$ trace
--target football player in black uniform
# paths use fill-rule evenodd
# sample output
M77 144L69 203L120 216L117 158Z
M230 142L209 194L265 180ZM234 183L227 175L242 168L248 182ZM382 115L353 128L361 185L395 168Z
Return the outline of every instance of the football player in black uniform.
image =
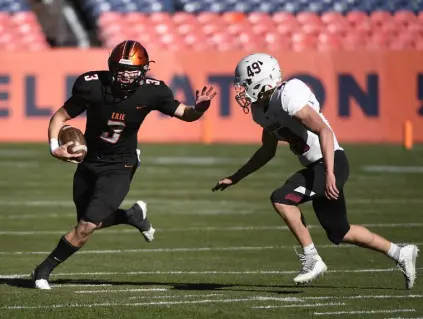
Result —
M51 118L48 130L51 154L58 159L76 163L76 155L68 153L66 145L58 146L58 133L66 121L76 117L86 111L87 117L85 135L88 150L83 162L78 165L74 177L73 198L77 213L77 226L61 238L57 246L52 252L33 272L34 287L40 289L51 289L48 281L51 273L55 268L79 250L87 241L95 230L121 224L127 224L137 228L148 242L153 241L154 229L146 217L146 204L140 200L127 210L118 208L129 191L131 180L139 163L137 151L137 133L143 121L150 112L156 110L164 114L189 122L198 120L208 108L216 93L213 88L204 87L201 92L197 91L195 107L186 106L175 99L171 90L164 82L146 77L150 61L146 49L138 42L129 40L118 44L113 50L108 60L109 70L88 72L78 77L73 86L72 95Z

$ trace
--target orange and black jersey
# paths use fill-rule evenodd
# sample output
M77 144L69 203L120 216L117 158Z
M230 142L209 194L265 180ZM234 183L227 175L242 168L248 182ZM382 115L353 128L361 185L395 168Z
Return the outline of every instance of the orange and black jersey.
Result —
M81 75L76 79L72 91L72 96L65 102L64 107L67 112L72 118L82 114L85 110L87 117L85 135L87 142L88 154L135 154L137 146L137 133L143 121L150 111L155 110L172 117L180 103L175 99L169 87L162 81L147 78L145 84L141 85L136 91L129 93L126 97L121 91L117 91L111 84L111 75L109 71L92 71Z

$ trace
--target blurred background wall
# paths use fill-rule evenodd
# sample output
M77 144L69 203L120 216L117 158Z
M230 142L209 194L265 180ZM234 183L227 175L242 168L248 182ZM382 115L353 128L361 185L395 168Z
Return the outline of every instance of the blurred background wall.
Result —
M257 142L260 138L260 130L235 102L232 84L234 66L244 55L255 52L266 52L278 58L286 79L297 77L305 81L313 90L321 102L323 110L342 142L378 142L403 143L405 124L411 125L414 141L423 142L423 0L202 0L0 0L0 133L0 141L45 141L49 117L68 97L75 78L86 71L107 68L107 58L112 47L125 39L139 40L147 49L154 62L150 75L163 80L173 89L177 98L188 104L194 104L194 91L208 83L217 87L219 94L203 120L189 125L158 114L150 114L140 133L140 140L147 142L223 142L236 143ZM74 120L74 125L84 128L84 117Z

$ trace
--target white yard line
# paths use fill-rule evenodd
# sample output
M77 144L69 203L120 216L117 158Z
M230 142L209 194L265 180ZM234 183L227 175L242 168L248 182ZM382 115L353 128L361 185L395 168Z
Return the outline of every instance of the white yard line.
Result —
M202 297L206 297L223 296L223 294L188 294L184 295L176 295L156 296L142 296L144 295L137 296L133 296L129 297L130 300L137 299L166 299L183 298Z
M185 164L193 165L212 166L210 165L221 164L234 163L236 164L248 160L247 158L217 157L186 157L176 156L172 157L168 156L159 156L155 157L143 157L141 162L145 162L157 165L187 165Z
M136 253L163 253L186 252L202 252L225 251L252 251L269 250L292 249L298 246L292 245L287 245L285 246L252 246L218 247L186 247L164 248L142 249L116 249L94 250L83 250L78 252L78 254L113 254ZM5 255L43 255L48 254L51 252L43 251L13 251L15 252L0 251L0 256ZM320 249L333 249L352 248L356 248L356 246L350 245L334 246L336 245L321 245L317 247ZM412 243L418 245L423 245L423 243Z
M3 197L0 201L0 206L27 207L69 207L74 208L75 206L74 202L70 200L24 200L11 200ZM146 201L149 203L153 203L158 204L164 207L186 208L187 206L194 207L199 207L199 205L210 205L210 200L203 199L199 200L192 200L182 199L178 200L166 201L162 198L156 197L158 198L150 198ZM226 209L238 209L239 206L244 207L246 206L245 202L241 202L230 200L218 200L213 202L214 205L224 205ZM127 198L121 203L122 207L130 207L140 199L131 199ZM202 209L197 209L200 211Z
M384 309L386 310L378 310L358 311L349 311L329 312L314 312L314 315L319 316L344 315L366 314L390 313L409 312L414 312L417 310L413 309L394 309L390 310Z
M6 310L34 309L46 309L69 308L83 308L106 307L120 307L125 306L130 307L153 306L164 306L184 304L195 304L218 303L225 303L246 302L255 301L255 298L240 298L238 299L219 299L213 300L205 299L201 300L185 301L165 301L149 302L127 303L104 303L82 304L60 304L40 306L11 306L0 308Z
M19 168L31 168L40 167L39 162L32 162L14 161L0 161L0 167Z
M317 303L315 304L299 304L279 305L272 305L262 306L250 307L253 309L265 309L284 308L298 308L317 307L336 306L344 306L347 304L343 303Z
M133 253L162 253L185 252L197 252L220 251L237 251L244 250L242 251L260 250L277 249L273 246L244 247L243 246L239 247L212 247L190 248L167 248L145 249L133 249L111 250L91 250L81 251L77 254L110 254ZM42 255L47 254L50 252L36 251L31 252L0 252L0 255Z
M52 213L50 214L24 214L4 215L0 214L0 219L3 220L15 220L36 219L43 219L43 220L47 218L74 218L76 214L72 214L66 213L68 214L58 213Z
M23 148L9 148L3 147L0 151L0 160L1 158L10 157L23 157L27 156L28 158L32 158L38 156L43 153L37 150L30 150Z
M258 301L257 297L253 297L249 298L227 299L206 299L198 300L166 301L141 302L133 303L104 303L82 304L57 304L53 305L33 306L11 306L0 308L0 309L7 310L36 309L46 309L69 308L83 308L106 307L119 307L124 306L129 307L162 306L166 306L186 304L198 304L221 303L253 302ZM303 305L293 304L291 305L285 305L282 307L286 308L317 307L321 304L309 304Z
M366 295L346 296L330 296L310 297L304 297L299 299L308 300L316 300L337 299L410 299L423 298L423 295L419 294L415 295L415 294L411 295Z
M229 227L198 227L176 228L157 228L156 231L165 232L193 232L216 231L223 232L228 231L262 231L273 230L277 231L281 230L286 231L290 229L286 226L231 226ZM0 235L16 236L39 235L60 235L66 233L68 230L59 230L21 231L14 231L0 230ZM362 224L363 226L371 228L416 228L423 227L423 223L416 222L412 223L374 223ZM135 229L131 228L130 229L110 230L101 230L96 232L96 234L112 234L135 233L139 232ZM310 228L321 228L321 226L312 224L307 226Z
M101 276L124 275L128 276L149 275L285 275L298 273L298 268L297 270L285 271L274 270L242 271L215 271L211 270L207 271L146 271L120 272L80 272L58 273L53 273L52 276L55 277L87 276ZM328 270L327 273L368 273L391 272L395 272L399 270L396 268L377 268L375 269L362 269ZM30 274L4 274L0 275L0 279L24 278L28 278ZM423 269L422 267L417 268L417 270Z
M59 219L63 219L67 218L72 219L76 217L75 213L40 213L36 211L34 213L28 214L10 214L0 213L0 220L32 220L36 219L43 220L47 218L51 219L55 218ZM203 208L200 210L188 210L178 211L172 210L171 214L174 215L196 216L203 215L252 215L257 213L258 209L256 211L243 209L241 210L235 210L227 211L229 210L209 209ZM348 215L355 215L364 214L362 215L398 214L398 211L363 209L348 209ZM159 211L155 210L154 213L155 216L159 215L163 216L170 215L169 211ZM166 231L184 231L181 229L166 229ZM196 230L194 226L187 230ZM215 226L216 230L220 230L221 229ZM278 226L268 226L273 228ZM285 226L280 226L278 227L282 228Z
M383 165L370 165L368 166L363 166L361 169L366 172L373 172L394 173L402 173L400 174L409 173L423 173L423 166L403 166Z
M0 200L0 206L7 207L7 206L30 207L70 207L74 208L74 203L70 200L18 200L11 200L4 198ZM390 205L394 204L398 205L403 204L423 204L423 199L415 198L364 198L355 197L351 198L347 198L348 204L381 205ZM206 204L210 205L210 200L203 199L199 200L177 200L169 202L164 201L163 198L149 198L146 202L159 204L166 207L181 207L187 206L191 207ZM212 202L216 205L225 205L227 210L229 208L239 209L246 208L245 202L243 202L236 200L222 200L220 201ZM129 198L123 201L122 205L130 207L135 202L140 199L129 199ZM253 205L257 207L261 205Z
M107 287L114 286L111 284L51 284L51 287L54 288L60 288L77 287Z
M96 290L86 290L74 291L74 293L81 294L88 294L107 293L111 293L130 292L139 292L158 291L167 291L170 289L166 288L136 288L132 289L116 289Z
M302 302L312 300L322 300L345 299L349 300L372 299L414 299L423 298L423 295L419 294L413 294L411 295L366 295L344 296L321 296L299 297L261 297L260 301L261 300L272 301L295 302Z

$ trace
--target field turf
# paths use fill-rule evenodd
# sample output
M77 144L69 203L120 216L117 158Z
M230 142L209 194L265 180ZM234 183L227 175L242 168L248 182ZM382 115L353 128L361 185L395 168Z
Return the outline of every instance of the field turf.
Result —
M401 318L423 318L423 281L418 277L413 291L405 290L403 277L389 258L374 252L348 246L336 247L329 242L314 215L309 203L302 207L319 251L329 268L325 276L306 286L297 287L291 282L300 266L293 247L300 251L294 239L270 205L269 195L301 166L286 146L280 146L276 158L265 168L224 192L211 193L211 189L219 178L229 175L248 159L257 146L249 145L143 145L142 165L137 173L123 207L130 207L135 200L142 199L148 203L148 216L157 230L155 242L147 244L139 233L126 225L97 232L81 251L57 268L52 278L53 291L32 290L28 276L33 269L56 245L60 237L76 223L72 197L72 177L76 166L55 160L49 155L47 146L34 144L0 144L0 318ZM366 224L372 230L396 242L410 242L423 245L423 147L418 146L412 151L405 151L399 146L377 145L345 145L351 167L351 175L345 190L351 223ZM422 266L418 259L418 275Z

